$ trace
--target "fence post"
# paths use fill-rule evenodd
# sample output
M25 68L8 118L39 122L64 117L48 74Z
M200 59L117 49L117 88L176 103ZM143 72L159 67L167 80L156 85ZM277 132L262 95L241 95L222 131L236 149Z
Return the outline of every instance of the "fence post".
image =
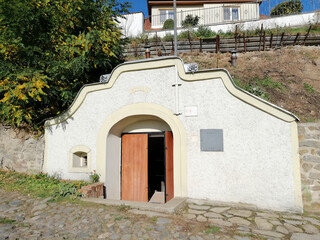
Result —
M220 51L220 37L218 34L216 37L216 53L219 53Z
M193 51L192 46L190 33L188 30L188 37L191 53Z
M262 33L263 29L263 24L261 24L260 37L259 43L259 47L258 51L262 50L261 49Z
M238 46L237 42L238 30L238 25L236 25L235 32L235 50L237 50Z
M198 39L200 40L200 52L204 51L202 49L202 38Z
M282 43L284 36L284 31L281 36L280 43L280 47L282 47Z
M243 36L244 50L245 53L246 51L246 41L245 34L244 32Z
M172 48L171 55L174 55L174 40L171 40L172 44Z
M299 36L299 33L297 33L297 34L294 41L293 45L296 45L297 40Z
M270 42L270 51L272 49L273 41L273 33L271 33Z
M267 50L266 49L266 34L264 30L263 39L263 51Z
M306 40L308 36L312 26L310 25L306 35L305 36L303 43L304 46L306 41Z

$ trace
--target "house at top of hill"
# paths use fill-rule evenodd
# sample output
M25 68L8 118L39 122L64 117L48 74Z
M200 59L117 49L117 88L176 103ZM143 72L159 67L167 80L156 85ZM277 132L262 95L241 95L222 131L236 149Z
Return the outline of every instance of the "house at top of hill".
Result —
M250 20L259 19L259 6L262 1L244 0L176 0L177 8L177 26L182 27L182 22L186 17L187 15L198 16L199 18L199 25L210 25L229 22L234 22ZM173 19L174 15L173 6L173 0L147 0L148 8L148 13L151 18L151 29L162 29L164 22L168 19Z

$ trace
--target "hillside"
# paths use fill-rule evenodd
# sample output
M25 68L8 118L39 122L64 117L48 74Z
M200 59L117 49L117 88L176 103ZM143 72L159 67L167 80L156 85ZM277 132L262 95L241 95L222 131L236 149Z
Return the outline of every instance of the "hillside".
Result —
M224 68L228 70L233 78L236 84L242 88L297 115L302 122L313 122L320 121L320 47L313 47L295 46L269 51L238 53L237 67L233 67L229 64L231 53L220 54L192 52L178 55L187 63L195 62L198 63L200 69Z

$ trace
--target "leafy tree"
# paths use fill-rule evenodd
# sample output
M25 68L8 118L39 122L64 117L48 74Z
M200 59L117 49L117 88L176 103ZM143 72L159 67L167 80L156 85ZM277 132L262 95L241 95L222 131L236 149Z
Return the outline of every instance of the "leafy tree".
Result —
M121 56L124 44L120 31L116 24L116 18L122 13L127 12L128 3L121 3L117 0L18 0L11 1L0 0L0 121L15 126L23 126L27 125L34 129L41 127L44 119L59 114L69 106L79 90L84 84L96 82L100 75L109 71L122 61Z
M187 27L194 27L198 25L200 17L198 16L194 16L190 14L186 16L185 20L182 21L182 26L186 28Z
M174 20L172 19L167 19L164 23L162 29L164 30L169 29L173 29L174 27Z
M271 11L270 15L273 16L284 15L296 13L301 13L303 9L303 6L300 0L292 0L284 2L283 2L275 6Z

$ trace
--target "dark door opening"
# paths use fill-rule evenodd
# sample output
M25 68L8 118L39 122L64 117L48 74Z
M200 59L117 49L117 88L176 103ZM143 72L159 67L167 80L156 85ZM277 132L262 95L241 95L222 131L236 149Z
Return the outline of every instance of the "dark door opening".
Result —
M126 133L122 135L121 188L121 199L123 200L147 202L152 198L151 202L163 203L168 201L173 198L174 194L173 187L173 141L172 132L161 132L157 133ZM154 195L158 197L153 198Z
M148 200L150 200L153 195L156 191L160 192L161 191L165 191L165 151L164 138L164 134L149 134L148 141Z

